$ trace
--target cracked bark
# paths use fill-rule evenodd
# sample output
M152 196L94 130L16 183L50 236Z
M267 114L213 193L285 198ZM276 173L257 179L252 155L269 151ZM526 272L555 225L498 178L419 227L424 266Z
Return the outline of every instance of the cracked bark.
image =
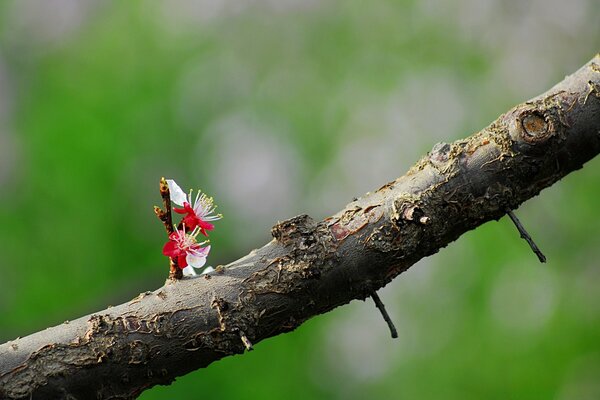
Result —
M144 293L127 303L0 345L0 398L13 399L89 399L134 398L144 390L158 384L168 384L180 376L227 356L240 353L263 339L294 329L310 317L327 312L354 299L364 299L422 258L434 254L464 233L488 221L498 219L595 156L600 150L600 58L600 53L578 71L542 95L514 107L487 127L468 138L451 143L439 143L403 176L351 203L335 215L317 223L305 214L279 223L272 229L273 241L205 277L169 282L157 290Z

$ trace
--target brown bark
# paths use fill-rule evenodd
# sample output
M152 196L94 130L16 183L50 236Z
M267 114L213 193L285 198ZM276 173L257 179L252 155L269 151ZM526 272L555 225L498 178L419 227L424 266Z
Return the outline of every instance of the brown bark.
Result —
M578 71L542 95L513 108L484 129L468 138L449 144L439 143L405 175L349 204L335 215L317 223L305 214L279 223L272 229L273 241L207 276L170 282L152 292L147 292L127 303L0 345L0 398L54 399L58 398L87 399L132 398L156 384L168 384L175 378L229 355L241 353L258 341L294 329L310 317L329 311L354 299L364 299L422 258L435 253L464 233L490 220L498 219L598 154L600 150L600 53Z

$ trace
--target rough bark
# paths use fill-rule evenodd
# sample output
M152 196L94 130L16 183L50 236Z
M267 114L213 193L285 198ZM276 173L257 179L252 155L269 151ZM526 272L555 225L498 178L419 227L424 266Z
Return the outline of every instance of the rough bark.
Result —
M279 223L272 228L273 241L207 276L168 283L156 290L144 293L130 302L0 345L0 398L15 399L92 399L134 398L144 390L158 384L169 384L176 377L206 366L218 359L243 352L249 344L294 329L310 317L329 311L354 299L364 299L422 258L435 253L464 233L490 220L498 219L598 154L600 150L600 53L578 71L542 95L516 106L481 131L464 140L438 144L403 176L349 204L337 214L317 223L305 214Z

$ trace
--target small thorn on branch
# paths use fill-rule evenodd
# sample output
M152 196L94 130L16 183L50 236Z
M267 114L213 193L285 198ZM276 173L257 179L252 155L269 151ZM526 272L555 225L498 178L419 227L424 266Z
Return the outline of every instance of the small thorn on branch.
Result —
M245 347L247 351L251 351L253 350L253 346L252 344L246 335L241 331L239 331L240 338Z
M538 247L523 226L520 221L511 209L506 212L520 233L520 237L524 239L529 245L532 250L537 256L541 263L546 263L546 258L545 256Z
M376 292L372 292L371 296L374 301L377 308L378 308L389 328L391 335L392 338L398 338L398 334L396 329L389 315L386 310L384 305Z

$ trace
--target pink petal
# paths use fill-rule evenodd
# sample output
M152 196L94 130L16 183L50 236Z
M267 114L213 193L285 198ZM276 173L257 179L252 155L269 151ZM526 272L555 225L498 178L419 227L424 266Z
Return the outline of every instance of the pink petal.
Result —
M178 268L182 269L186 267L188 264L186 258L186 256L182 254L177 259Z
M186 228L189 228L189 230L193 230L197 225L198 227L198 221L199 221L195 214L189 214L184 217L183 222L185 224Z
M211 246L201 247L198 245L188 251L187 260L188 264L195 268L201 268L206 263L206 259L210 251Z
M200 219L198 225L199 227L201 232L204 236L208 236L207 230L208 231L212 230L214 229L214 225L205 221L201 220Z
M205 247L200 247L199 243L197 246L193 248L191 252L192 252L199 256L206 257L207 257L210 251L211 247L210 245L209 245Z
M174 241L168 241L164 246L162 251L165 256L171 257L175 257L179 256L180 252L181 252L177 245Z

